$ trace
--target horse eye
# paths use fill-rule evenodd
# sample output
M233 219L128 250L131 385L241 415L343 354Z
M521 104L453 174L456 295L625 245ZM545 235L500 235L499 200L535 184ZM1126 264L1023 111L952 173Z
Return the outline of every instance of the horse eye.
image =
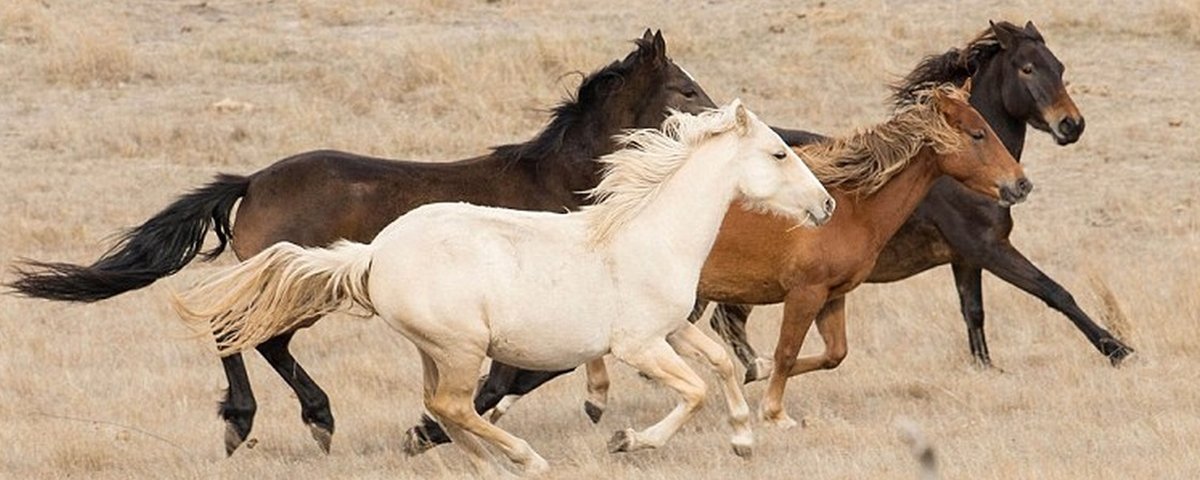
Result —
M787 153L784 151L779 151L775 153L774 152L773 157L778 160L783 160L787 158Z
M970 136L975 140L983 140L985 137L985 132L982 130L974 130L970 132Z
M692 99L696 97L698 93L694 90L687 90L682 92L682 94L686 97L684 98Z
M1021 69L1022 73L1029 75L1033 73L1034 69L1034 68L1032 64L1027 64L1021 67Z

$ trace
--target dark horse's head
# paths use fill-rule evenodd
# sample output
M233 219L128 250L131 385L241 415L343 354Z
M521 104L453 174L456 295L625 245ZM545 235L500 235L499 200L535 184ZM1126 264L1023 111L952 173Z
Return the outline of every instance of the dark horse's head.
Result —
M602 108L611 116L608 123L621 124L628 128L652 128L661 125L669 109L695 113L717 107L700 85L683 69L677 65L667 56L666 44L661 31L652 33L648 28L641 39L634 40L637 48L622 60L616 61L586 77L579 88L576 100L584 109L600 102L607 103L609 108Z
M1010 118L1051 134L1060 146L1077 142L1084 130L1085 123L1083 117L1067 92L1063 80L1064 66L1048 48L1041 34L1030 21L1022 27L1004 21L994 22L963 49L954 49L944 54L928 57L894 89L897 103L906 103L910 94L929 83L952 81L960 85L968 78L972 78L975 88L971 104L978 106L989 101L997 103Z

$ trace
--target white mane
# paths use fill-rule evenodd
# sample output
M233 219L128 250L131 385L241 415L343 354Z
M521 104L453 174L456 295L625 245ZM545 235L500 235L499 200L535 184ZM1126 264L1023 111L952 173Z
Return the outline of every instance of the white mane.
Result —
M697 115L674 111L664 122L661 129L636 129L619 136L616 140L621 149L597 160L604 165L603 178L597 186L587 192L597 203L583 210L589 225L589 241L594 245L602 244L611 239L612 235L633 218L654 198L661 185L675 173L698 145L711 138L732 130L737 124L735 105L730 105L722 108L710 110Z

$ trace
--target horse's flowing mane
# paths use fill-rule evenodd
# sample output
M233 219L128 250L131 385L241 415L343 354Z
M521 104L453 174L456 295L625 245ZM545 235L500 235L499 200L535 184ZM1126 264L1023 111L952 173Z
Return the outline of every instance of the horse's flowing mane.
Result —
M661 187L684 163L695 148L706 140L731 130L737 125L736 106L731 105L694 115L674 111L663 123L661 129L639 129L626 132L615 139L620 149L597 160L603 165L603 178L595 188L587 191L596 203L583 209L589 223L589 238L592 244L603 244L640 212L655 196Z
M963 147L962 133L949 124L937 107L936 97L945 97L967 103L968 93L950 84L944 84L936 87L913 91L913 102L899 107L892 118L886 122L860 131L846 137L831 139L823 142L796 147L797 153L804 159L818 179L827 187L836 187L853 195L867 196L876 192L898 173L903 170L922 148L929 146L940 154L952 153Z
M952 83L959 87L984 65L991 61L1002 49L995 33L996 29L1001 29L1015 37L1044 42L1040 36L1035 36L1023 28L1003 20L984 30L962 48L953 48L942 54L927 56L905 77L891 86L893 93L891 99L895 108L901 108L914 102L918 93L944 83Z
M607 90L613 85L623 85L625 80L635 67L637 55L651 48L651 40L639 39L635 41L638 49L623 60L616 61L584 77L575 93L570 95L551 110L551 119L539 134L532 139L523 143L509 144L494 147L493 152L496 156L512 161L531 160L535 161L552 157L562 148L568 131L584 120L588 112L598 111L600 105L611 92Z

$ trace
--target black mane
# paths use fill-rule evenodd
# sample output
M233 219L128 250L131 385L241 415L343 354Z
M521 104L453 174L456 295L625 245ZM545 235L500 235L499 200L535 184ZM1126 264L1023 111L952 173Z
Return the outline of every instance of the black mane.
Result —
M916 93L933 86L948 82L960 86L984 65L991 61L1002 49L994 30L1000 28L1016 37L1030 40L1043 41L1040 37L1031 36L1025 29L1004 20L983 31L963 48L953 48L942 54L926 56L905 78L890 86L892 90L891 101L895 107L910 105L916 100Z
M608 95L622 84L635 65L635 57L638 53L650 47L650 41L639 38L636 42L638 50L621 61L616 61L586 76L574 95L569 96L551 110L551 119L547 125L537 136L526 142L493 147L493 154L510 161L537 160L554 156L563 146L564 140L569 130L584 121L589 113L597 111Z

